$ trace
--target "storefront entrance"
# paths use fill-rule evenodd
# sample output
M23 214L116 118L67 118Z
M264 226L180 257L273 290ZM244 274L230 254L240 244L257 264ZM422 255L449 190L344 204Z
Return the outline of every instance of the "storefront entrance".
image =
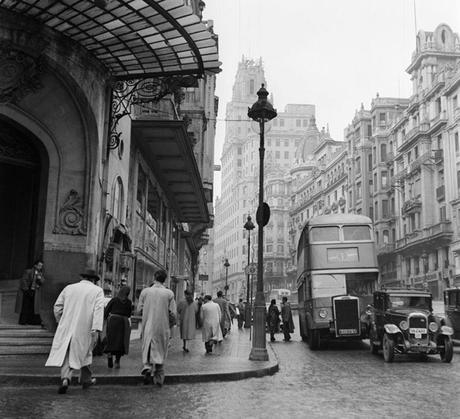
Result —
M7 121L0 119L0 228L1 235L0 246L0 323L6 323L15 322L16 316L14 312L15 296L19 281L25 269L31 266L36 258L41 258L43 249L44 199L43 159L38 140L24 130Z

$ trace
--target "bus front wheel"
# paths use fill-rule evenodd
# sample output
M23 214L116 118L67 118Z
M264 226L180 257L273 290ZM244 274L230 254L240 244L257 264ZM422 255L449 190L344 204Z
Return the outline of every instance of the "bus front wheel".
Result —
M308 329L308 344L311 350L318 350L320 347L321 339L319 330L315 329L315 330Z

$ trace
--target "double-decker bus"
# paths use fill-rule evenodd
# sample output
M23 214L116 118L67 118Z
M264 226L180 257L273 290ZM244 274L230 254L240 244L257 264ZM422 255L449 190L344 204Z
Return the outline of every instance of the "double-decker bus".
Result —
M377 287L378 277L378 269L372 221L368 217L352 214L336 214L314 217L307 222L300 236L297 251L297 279L300 332L303 340L307 341L311 349L318 349L332 339L343 338L363 339L367 337L366 315L365 310L372 301L372 294Z

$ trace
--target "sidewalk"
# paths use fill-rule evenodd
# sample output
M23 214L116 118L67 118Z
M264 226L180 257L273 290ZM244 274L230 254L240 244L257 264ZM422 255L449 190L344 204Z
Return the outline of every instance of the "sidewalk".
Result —
M171 343L165 367L166 376L165 383L236 380L273 374L279 370L278 360L273 350L267 341L267 349L269 356L269 361L252 361L248 359L252 343L249 339L249 329L238 330L235 324L231 332L221 344L216 345L212 354L205 354L205 349L201 337L201 330L197 331L196 339L188 342L187 346L190 352L185 354L182 349L182 342L178 336L178 331L176 327ZM60 368L44 368L47 355L24 355L22 356L0 356L0 385L59 385ZM138 331L134 330L132 336L129 355L122 357L120 369L107 369L107 358L103 356L93 358L92 373L97 379L97 384L128 385L137 385L142 384L141 342L138 335ZM74 373L75 382L78 374Z

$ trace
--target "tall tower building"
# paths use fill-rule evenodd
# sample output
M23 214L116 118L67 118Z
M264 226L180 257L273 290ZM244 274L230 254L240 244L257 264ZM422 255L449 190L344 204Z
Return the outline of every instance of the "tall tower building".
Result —
M246 279L244 269L248 261L248 250L251 261L257 262L257 226L251 233L251 245L249 250L247 232L243 227L249 214L254 221L258 203L259 161L259 136L258 125L250 121L247 115L248 108L257 100L257 91L263 82L267 88L262 61L243 58L239 64L233 88L232 101L226 105L226 131L222 157L221 196L216 200L214 234L213 291L224 290L227 284L227 296L232 301L237 301L240 297L246 299ZM289 255L288 243L289 205L290 193L289 184L290 170L296 158L296 152L302 143L307 151L314 148L316 144L309 145L308 129L310 120L315 116L315 105L297 104L287 104L284 111L278 110L278 117L266 125L265 144L265 189L264 196L271 209L270 221L265 229L264 240L264 283L266 289L294 286L288 283L286 272ZM228 266L223 265L228 259ZM270 99L273 104L273 95Z

